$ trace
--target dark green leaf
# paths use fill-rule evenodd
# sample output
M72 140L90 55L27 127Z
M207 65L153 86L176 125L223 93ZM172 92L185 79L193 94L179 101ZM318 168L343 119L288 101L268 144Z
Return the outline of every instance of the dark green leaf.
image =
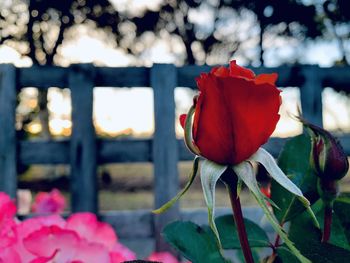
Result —
M341 223L345 231L345 234L349 244L350 242L350 193L342 193L337 199L334 204L334 211Z
M191 222L176 221L166 226L163 231L164 236L167 241L185 257L189 260L194 263L209 263L213 262L218 263L225 263L229 262L221 254L217 243L215 237L209 228L204 228L197 225Z
M216 218L216 223L220 236L223 248L228 249L236 249L241 248L240 243L238 237L237 229L235 225L234 220L232 215L227 215ZM245 218L244 221L248 237L249 243L251 247L269 247L270 243L267 235L263 229L253 222Z
M298 186L311 203L315 202L318 198L316 183L317 178L312 171L309 161L310 157L311 141L309 136L305 134L302 134L287 141L278 159L278 165L294 184ZM286 190L277 183L272 180L271 189L271 198L280 209L274 208L274 212L279 222L283 223L290 220L297 215L303 212L305 208L295 196Z
M293 263L298 262L298 260L290 250L285 246L281 246L276 249L276 252L278 256L274 262L275 263Z
M332 219L331 234L329 242L330 243L339 247L350 250L350 248L348 240L346 235L345 230L337 214L333 213ZM323 232L324 216L324 208L322 205L322 201L320 200L313 205L313 209L315 212L317 219L320 223L321 229Z
M304 212L300 215L292 220L289 232L289 236L296 246L301 252L305 256L313 262L320 263L342 263L350 261L350 251L347 250L329 243L321 243L321 231L315 227L312 223L308 214ZM313 208L318 215L317 211L319 204L315 204Z

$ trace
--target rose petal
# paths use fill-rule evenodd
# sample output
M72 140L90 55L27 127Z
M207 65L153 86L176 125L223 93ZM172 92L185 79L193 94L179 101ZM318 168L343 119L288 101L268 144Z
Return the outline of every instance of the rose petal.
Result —
M276 81L277 81L278 75L277 73L272 73L270 74L262 74L258 75L255 79L255 84L263 84L267 83L268 84L275 85Z
M251 80L255 78L255 73L251 70L240 66L236 64L236 60L232 60L230 63L230 76L233 77L240 77L248 79L252 79Z
M16 206L13 200L6 194L2 192L0 192L0 223L1 225L1 221L5 218L12 218L15 216L16 212Z
M211 71L211 73L218 77L228 77L230 74L230 72L228 68L221 66L219 67L214 67Z
M221 164L236 164L248 158L257 151L260 146L266 142L274 130L279 119L278 113L280 104L280 91L274 86L267 83L258 85L252 81L241 78L217 78L212 75L208 75L199 81L201 92L198 99L194 121L194 140L202 155L208 159Z
M110 252L111 263L120 263L126 261L136 260L136 254L128 248L122 244L120 243L116 243L113 248Z
M26 237L23 241L25 248L29 251L35 255L39 257L49 257L58 250L58 251L54 259L58 262L66 262L72 259L76 252L76 250L80 240L79 236L73 231L65 229L55 226L45 226L38 230L33 232Z
M65 203L65 199L63 195L61 194L59 190L55 189L48 193L46 192L40 192L36 195L34 203L32 207L33 212L40 214L55 213L62 213L64 210L66 204Z
M90 243L86 240L85 239L81 239L76 248L74 257L72 258L70 262L74 262L93 263L110 263L110 258L108 249L103 245L102 244L94 243Z
M186 117L187 119L187 114L181 114L179 117L180 124L184 130L185 125Z
M94 214L90 213L76 213L72 215L67 219L66 228L76 231L79 235L89 241L99 243L105 245L110 250L117 241L117 237L113 228L109 225L107 223L99 222Z
M7 247L5 248L1 248L0 251L0 263L22 263L22 262L16 250L12 247Z
M153 252L147 259L147 260L152 261L168 263L179 263L179 262L171 253L167 252Z

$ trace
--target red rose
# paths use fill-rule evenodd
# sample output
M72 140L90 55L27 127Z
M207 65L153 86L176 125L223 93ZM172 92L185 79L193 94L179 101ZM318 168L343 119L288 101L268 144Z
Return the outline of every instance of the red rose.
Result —
M199 95L196 101L195 112L193 124L193 136L194 144L198 147L201 156L220 164L231 165L237 164L247 159L258 150L258 148L266 142L274 130L280 117L278 113L281 102L280 91L276 88L275 83L277 79L277 74L263 74L256 76L251 70L238 66L235 61L231 61L229 68L221 67L213 68L210 73L203 73L196 79L199 90ZM184 115L180 119L184 124Z

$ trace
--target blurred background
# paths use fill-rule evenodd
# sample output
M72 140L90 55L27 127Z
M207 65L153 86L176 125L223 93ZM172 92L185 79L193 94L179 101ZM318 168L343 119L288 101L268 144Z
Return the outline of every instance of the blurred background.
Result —
M264 0L178 0L44 0L0 0L0 63L12 63L19 67L28 67L33 65L68 66L73 63L92 63L97 66L150 66L154 63L170 63L179 66L191 64L204 65L226 64L232 59L236 59L239 65L274 67L284 65L315 64L321 67L346 66L350 60L350 2L346 0L286 0L282 1ZM154 129L153 104L153 93L150 88L122 89L99 87L94 89L93 119L97 135L102 138L143 137L152 137ZM72 133L70 91L53 87L40 92L34 87L27 87L19 92L16 120L16 127L19 138L36 140L41 139L65 139ZM131 164L113 164L100 166L98 170L99 184L99 204L101 210L153 208L153 179L152 164L147 163ZM51 166L35 165L20 167L19 188L37 192L59 188L69 200L69 168L63 165ZM324 127L339 134L350 132L350 107L349 93L326 86L322 94ZM284 87L281 119L273 136L286 137L298 134L302 131L301 125L289 116L297 113L300 102L299 88L294 87ZM195 92L185 87L179 87L175 89L176 116L187 111ZM181 207L205 207L200 187L196 184L197 191L190 191L181 202ZM180 162L179 167L181 182L185 181L191 165L187 162ZM218 206L227 206L225 191L218 191ZM176 128L178 137L182 137L182 130L177 121ZM247 196L245 204L255 204Z

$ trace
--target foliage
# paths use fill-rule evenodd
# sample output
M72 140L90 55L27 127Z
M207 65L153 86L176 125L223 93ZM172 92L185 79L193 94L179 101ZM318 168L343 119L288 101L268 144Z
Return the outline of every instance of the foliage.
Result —
M288 235L288 241L281 242L279 236L274 240L270 240L265 230L254 223L245 219L245 222L250 248L271 248L271 256L263 262L276 262L291 263L302 261L289 246L287 242L291 241L301 254L312 262L329 263L343 262L350 257L350 227L350 194L346 193L341 194L334 202L334 213L332 222L330 239L326 242L321 240L324 229L324 213L325 205L318 193L316 176L310 162L311 140L309 135L301 134L287 141L278 159L278 164L294 184L299 187L312 203L311 209L322 227L315 226L312 216L296 197L277 183L273 182L271 186L271 200L276 206L270 207L282 227L288 221L289 227L283 229ZM227 255L222 251L231 250L240 251L241 249L236 226L231 215L215 218L215 224L219 234L223 250L217 244L213 230L208 226L200 226L190 222L177 221L167 226L164 231L165 238L187 258L194 262L207 262L205 258L214 257L218 260L209 262L232 262L227 258L219 255ZM204 253L198 253L198 251L209 251Z

